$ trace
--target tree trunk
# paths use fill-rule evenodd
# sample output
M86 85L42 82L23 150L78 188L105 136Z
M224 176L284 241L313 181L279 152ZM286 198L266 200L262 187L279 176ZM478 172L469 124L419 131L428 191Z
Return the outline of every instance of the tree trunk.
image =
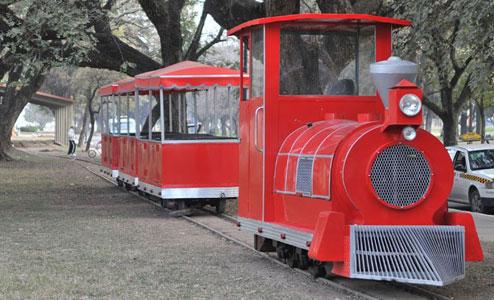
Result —
M430 109L426 109L425 112L426 112L425 117L425 130L429 132L433 131L432 130L433 113L432 112Z
M266 15L267 17L291 14L296 14L300 13L300 0L266 0L265 3L265 7Z
M473 119L474 111L472 103L469 103L468 106L468 133L473 132Z
M10 160L8 153L7 153L11 146L11 140L12 130L16 120L20 113L20 112L7 115L3 113L3 109L0 108L0 113L3 117L0 120L0 161L5 160ZM0 106L6 106L2 105Z
M460 116L460 134L462 135L468 132L467 123L467 117L468 119L467 113L463 111Z
M0 106L0 116L2 116L0 119L0 160L10 160L9 156L7 153L12 144L11 139L12 131L16 121L28 101L24 98L13 97L6 94L3 99L2 103Z
M480 135L481 135L482 127L483 127L482 120L482 115L481 108L482 110L484 109L479 106L481 105L474 105L475 107L475 131Z
M32 77L24 79L29 83L21 87L17 87L12 83L20 81L23 72L24 66L13 66L8 73L8 79L0 108L0 160L11 160L7 152L11 146L11 140L12 130L18 117L28 102L40 87L43 80L43 69L34 71L36 71Z
M91 109L89 109L90 128L90 131L87 139L85 151L88 152L90 148L91 143L94 132L95 120L95 112Z
M88 103L86 106L82 119L82 124L79 138L78 143L78 147L82 148L83 143L84 145L85 136L86 138L87 127L89 104L89 100Z
M457 121L457 114L456 112L452 112L442 119L443 123L443 142L445 146L452 146L457 144L457 131L458 126Z
M484 99L482 96L479 101L481 102L477 103L478 112L477 125L478 133L480 134L481 138L481 143L484 144L485 142L485 125L486 127L485 118L485 114Z

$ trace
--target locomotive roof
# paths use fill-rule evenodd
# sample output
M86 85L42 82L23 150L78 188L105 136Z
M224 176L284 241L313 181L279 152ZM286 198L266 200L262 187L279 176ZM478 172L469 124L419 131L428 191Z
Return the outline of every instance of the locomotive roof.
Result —
M311 23L309 22L318 23L337 23L346 22L364 24L389 24L395 26L410 26L412 22L405 20L385 17L366 14L317 14L313 13L311 14L299 14L279 16L256 19L241 24L229 30L227 35L235 35L248 28L259 25L277 23L293 23L300 22Z

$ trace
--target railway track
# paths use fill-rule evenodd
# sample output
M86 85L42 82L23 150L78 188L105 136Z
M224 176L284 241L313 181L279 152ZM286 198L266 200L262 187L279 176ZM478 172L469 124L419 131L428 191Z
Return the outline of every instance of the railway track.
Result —
M151 200L132 191L127 191L136 197L153 205L161 209L171 215L182 218L191 223L223 238L240 246L250 250L268 260L281 266L310 277L313 277L309 272L295 268L291 268L274 255L257 251L251 246L253 238L251 234L246 232L240 231L234 224L238 223L234 217L226 215L217 215L211 210L204 208L184 211L177 215L174 211L162 207L160 203ZM358 299L374 300L379 299L424 299L451 300L452 298L442 295L418 286L394 282L371 281L361 280L352 280L339 277L333 278L317 278L316 281L351 297ZM100 166L90 161L77 159L75 162L92 174L118 187L116 182L106 176L101 174L98 170L94 170L86 164Z

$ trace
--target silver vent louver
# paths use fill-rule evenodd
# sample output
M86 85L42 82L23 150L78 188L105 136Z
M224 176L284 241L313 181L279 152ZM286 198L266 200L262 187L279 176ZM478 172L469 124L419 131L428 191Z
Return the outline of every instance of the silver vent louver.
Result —
M298 160L297 170L296 185L296 192L305 195L312 195L312 180L313 180L312 176L313 170L313 157L300 157Z
M415 204L423 198L428 190L431 182L432 173L428 162L422 153L415 148L411 146L403 144L397 144L386 148L379 153L373 163L369 177L373 187L378 197L391 206L398 208L405 208Z
M464 277L465 262L464 230L463 226L375 226L353 225L351 229L351 246L350 277L354 278L393 281L441 286L451 283Z

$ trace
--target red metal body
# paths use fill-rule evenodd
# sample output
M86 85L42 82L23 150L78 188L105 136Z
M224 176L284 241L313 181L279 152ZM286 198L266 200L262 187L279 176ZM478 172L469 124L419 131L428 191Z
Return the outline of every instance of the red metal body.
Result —
M212 139L200 140L169 140L165 135L165 142L139 140L137 148L139 188L165 199L182 198L215 198L222 197L231 198L237 196L238 184L238 140L218 140ZM189 61L185 61L162 69L137 75L135 81L135 87L140 94L147 95L149 90L158 97L156 91L162 89L164 94L181 93L210 88L214 86L240 86L240 76L238 71L226 68L220 68Z
M233 187L238 187L238 143L224 143L220 142L202 143L167 143L163 144L154 142L140 140L138 143L138 176L141 183L148 184L161 189L172 189L181 188L185 189L196 188Z
M108 122L104 127L105 131L101 133L101 163L105 170L103 171L114 177L118 175L120 154L119 150L120 146L118 137L111 134L108 129ZM105 97L109 99L113 97L117 90L118 86L117 82L112 84L106 85L99 89L99 93L100 97ZM109 101L107 99L105 106ZM105 119L108 116L104 116Z
M180 139L174 140L169 134L173 136L176 132L166 132L161 135L164 140L156 140L157 132L153 132L153 140L149 140L149 133L140 135L140 129L136 129L137 134L122 135L118 137L118 148L115 148L116 139L108 138L111 142L103 141L105 146L102 157L103 163L113 162L118 149L119 155L117 160L119 173L117 180L126 184L135 185L140 190L164 199L203 199L208 200L222 198L236 198L238 194L238 139L217 138L209 137L207 139L193 138L188 139L186 134L181 133ZM145 97L154 97L159 107L162 95L181 94L220 86L225 87L239 87L241 74L236 70L214 67L194 62L186 61L162 69L141 74L133 78L120 81L116 83L116 90L101 89L102 92L112 92L118 100L127 97L135 98L136 102ZM144 112L140 112L141 117L148 119ZM134 118L138 114L134 111Z
M101 136L101 162L102 166L106 168L111 169L111 148L110 135L102 133Z
M409 93L422 97L422 92L411 82L401 82L389 92L390 106L385 109L378 95L370 96L310 96L280 95L280 26L286 24L303 24L312 22L328 27L345 22L371 23L375 25L376 61L386 60L391 54L391 28L395 25L410 25L407 21L364 15L341 15L312 14L269 18L251 21L234 28L228 32L250 40L251 32L262 27L264 34L264 96L241 101L240 122L240 154L239 171L240 185L238 213L242 227L253 231L260 236L306 249L310 258L319 261L333 263L333 273L350 277L350 226L355 225L389 225L393 226L424 225L459 225L465 227L465 259L469 261L482 260L483 255L472 217L467 213L449 213L447 207L447 199L452 185L453 175L451 161L442 143L425 130L417 129L417 137L411 141L405 140L401 130L406 125L416 127L422 124L422 115L407 117L400 112L398 103L402 95ZM398 207L388 204L377 195L370 180L370 169L379 153L388 147L401 144L413 147L426 158L432 172L430 184L422 199L410 206ZM297 189L297 165L301 158L313 160L311 185L312 191L308 195ZM245 63L242 55L241 66Z

